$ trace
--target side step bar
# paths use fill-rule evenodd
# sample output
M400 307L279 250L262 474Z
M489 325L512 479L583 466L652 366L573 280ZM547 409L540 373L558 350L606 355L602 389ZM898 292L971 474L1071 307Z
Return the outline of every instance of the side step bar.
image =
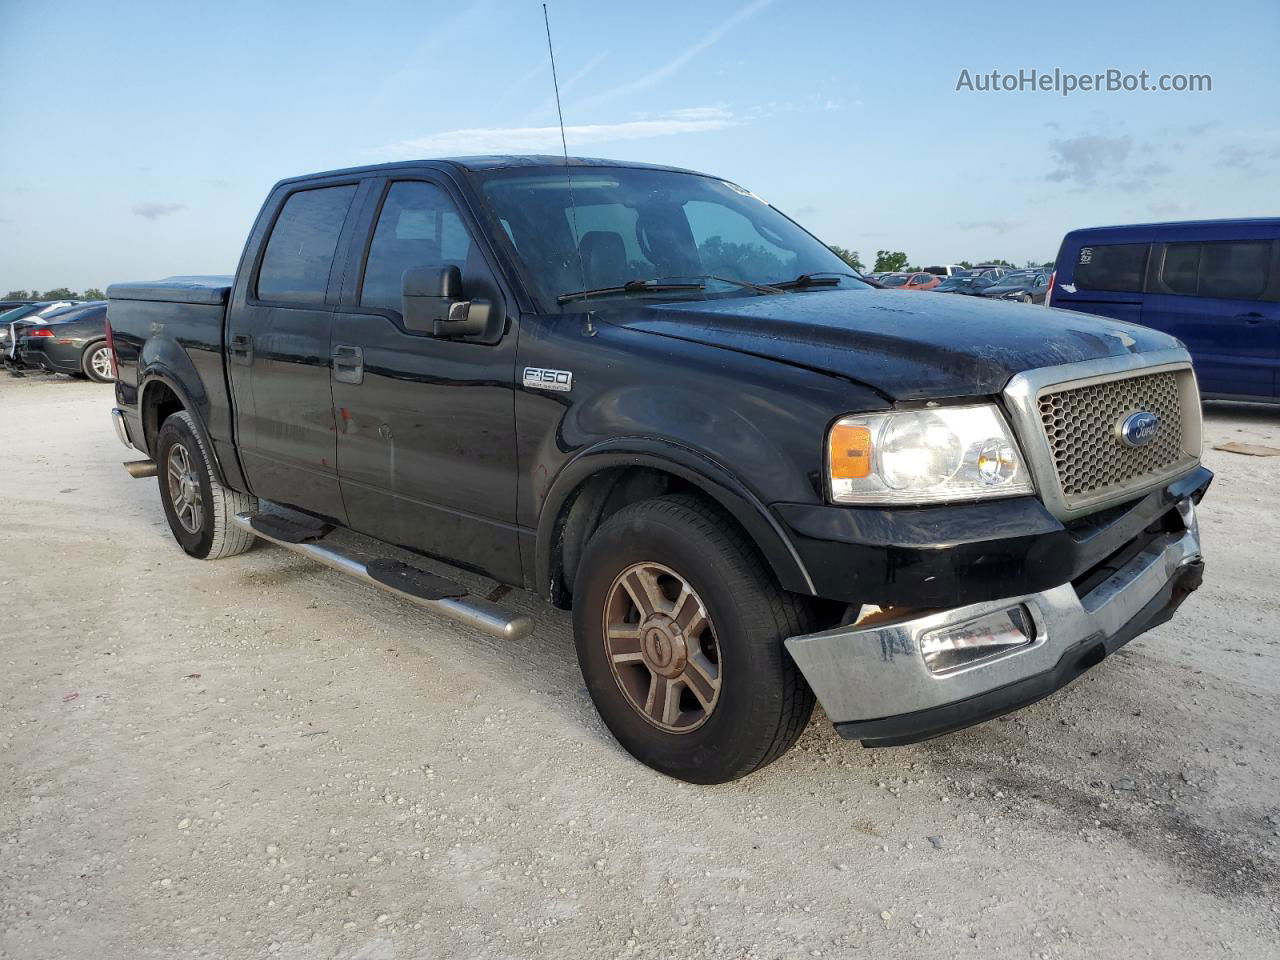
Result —
M269 515L242 513L234 517L235 524L259 538L295 552L415 603L435 613L448 617L502 639L521 640L533 633L534 622L528 615L517 615L487 600L467 594L465 588L429 573L399 562L385 559L371 561L369 565L310 539L296 541L277 535L272 521L262 522Z

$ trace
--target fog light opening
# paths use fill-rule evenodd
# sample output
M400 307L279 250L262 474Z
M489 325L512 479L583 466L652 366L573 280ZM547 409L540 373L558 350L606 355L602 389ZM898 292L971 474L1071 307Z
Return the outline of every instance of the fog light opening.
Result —
M927 633L921 637L920 649L926 664L933 674L946 674L1004 654L1011 650L1029 645L1033 640L1034 628L1030 615L1024 606L1018 605Z

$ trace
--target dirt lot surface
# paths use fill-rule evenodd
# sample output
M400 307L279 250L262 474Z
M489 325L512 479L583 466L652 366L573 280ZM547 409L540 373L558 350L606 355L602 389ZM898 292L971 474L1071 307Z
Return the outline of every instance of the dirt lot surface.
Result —
M187 559L170 539L153 480L129 480L107 416L112 389L63 378L0 379L0 709L0 956L7 958L286 957L308 958L1075 957L1275 957L1280 929L1280 563L1280 460L1205 452L1218 477L1201 512L1208 579L1173 622L1142 637L1064 691L1014 716L916 747L873 751L839 740L820 713L791 754L758 775L720 788L689 787L648 771L619 749L595 716L576 669L567 617L518 592L511 601L537 618L535 637L504 645L271 546L213 564ZM1209 407L1207 439L1280 445L1280 410L1222 405Z

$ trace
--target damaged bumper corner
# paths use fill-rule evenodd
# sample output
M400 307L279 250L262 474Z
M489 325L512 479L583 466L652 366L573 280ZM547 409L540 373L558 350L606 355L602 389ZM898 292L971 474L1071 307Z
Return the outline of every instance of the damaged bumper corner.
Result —
M841 736L872 746L892 746L928 739L988 720L1039 700L1062 687L1139 634L1169 619L1182 601L1202 583L1203 567L1194 503L1188 498L1177 504L1183 530L1156 535L1101 576L1065 584L1041 592L921 614L911 619L846 626L786 640L787 648ZM1025 633L1025 641L968 664L939 670L936 658L927 661L925 653L950 632L964 638L967 625L1009 612Z

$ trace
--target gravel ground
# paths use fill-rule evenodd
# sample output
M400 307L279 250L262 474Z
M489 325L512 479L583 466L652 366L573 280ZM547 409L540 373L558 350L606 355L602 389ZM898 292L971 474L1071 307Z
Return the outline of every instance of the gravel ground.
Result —
M0 787L0 957L9 958L283 957L384 959L418 957L1274 957L1280 926L1280 626L1275 557L1280 545L1280 461L1206 451L1218 477L1201 512L1208 579L1173 622L1142 637L1064 691L1014 716L920 746L873 751L839 740L819 712L794 751L758 775L720 788L686 786L646 770L618 748L596 717L577 673L567 617L518 592L509 599L538 620L534 638L504 645L270 546L215 564L187 559L170 539L153 481L130 481L107 417L111 388L60 378L0 379L0 597L0 701L4 716ZM1208 408L1207 440L1280 444L1280 409L1219 405Z

